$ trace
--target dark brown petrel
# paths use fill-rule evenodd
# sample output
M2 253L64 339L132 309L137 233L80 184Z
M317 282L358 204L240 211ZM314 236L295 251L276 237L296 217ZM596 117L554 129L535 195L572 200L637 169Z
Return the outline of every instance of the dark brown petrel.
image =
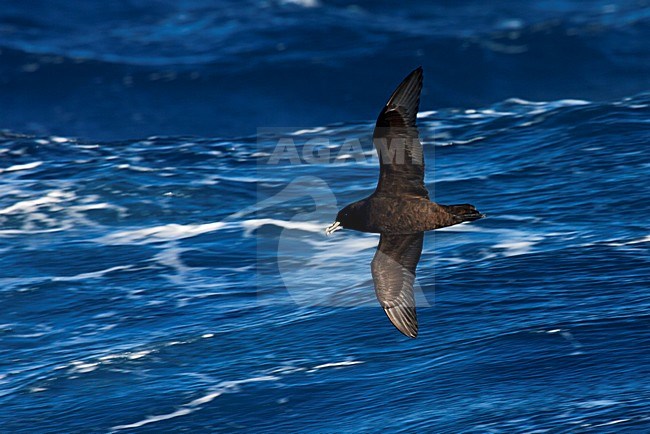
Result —
M424 232L478 219L484 216L472 205L466 204L447 206L431 202L424 181L424 167L423 148L418 136L416 122L423 77L421 66L407 76L393 93L377 119L373 140L380 159L380 173L377 187L373 194L366 198L348 205L339 212L334 223L325 230L328 235L342 228L381 234L378 248L371 265L371 269L377 298L393 325L405 335L414 338L418 335L418 327L413 289L416 269L422 250Z

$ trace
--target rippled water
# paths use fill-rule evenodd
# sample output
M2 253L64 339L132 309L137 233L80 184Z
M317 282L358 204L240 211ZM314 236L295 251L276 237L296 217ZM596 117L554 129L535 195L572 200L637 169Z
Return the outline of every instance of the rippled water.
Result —
M308 127L375 118L388 93L409 71L422 64L425 74L422 106L428 109L443 107L486 107L512 97L538 100L581 99L611 101L650 90L650 6L646 0L547 0L524 2L515 0L479 1L411 1L398 4L385 0L353 3L341 0L135 0L114 2L57 0L4 1L0 10L0 127L26 133L72 136L106 140L146 137L152 135L191 135L205 137L253 135L258 127Z
M327 239L322 232L333 216L329 211L374 189L377 173L376 160L337 159L346 139L367 137L373 122L351 123L289 133L297 148L315 138L327 139L333 163L266 165L278 142L278 135L233 139L162 138L113 142L84 141L54 136L32 137L5 134L0 143L0 249L4 258L0 279L0 399L3 430L31 432L151 430L344 431L414 430L495 432L559 430L646 430L650 426L648 372L650 330L648 197L650 96L643 95L605 103L566 99L544 103L511 99L484 109L426 112L418 119L427 157L427 184L439 202L474 202L489 218L427 234L418 274L425 305L419 308L421 335L412 341L395 331L373 300L369 265L378 237L344 230Z
M393 432L650 432L650 271L650 144L650 8L645 0L583 2L570 0L468 2L350 3L337 0L302 0L77 2L52 0L2 3L0 19L0 432ZM419 123L426 154L427 186L437 202L475 204L488 218L427 234L418 271L420 336L410 341L394 329L374 299L369 266L379 237L350 231L323 236L338 208L374 190L378 164L368 140L376 115L395 85L418 64L424 66L425 78ZM281 142L296 154L277 154Z

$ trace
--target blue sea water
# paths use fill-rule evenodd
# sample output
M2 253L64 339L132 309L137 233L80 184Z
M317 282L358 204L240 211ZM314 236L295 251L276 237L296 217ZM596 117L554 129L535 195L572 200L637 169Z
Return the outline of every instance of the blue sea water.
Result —
M645 1L435 2L414 1L395 9L392 2L352 3L322 0L220 2L180 1L73 2L62 1L4 2L0 12L0 287L0 432L491 432L650 432L650 180L650 7ZM374 299L369 266L379 237L344 230L328 238L322 232L339 207L370 193L376 184L378 162L369 146L352 153L355 141L365 144L380 108L397 83L419 63L425 67L425 87L418 121L426 153L427 187L441 203L474 203L488 218L427 234L418 272L420 336L413 341L396 332ZM270 165L280 143L296 146L298 162L285 157Z

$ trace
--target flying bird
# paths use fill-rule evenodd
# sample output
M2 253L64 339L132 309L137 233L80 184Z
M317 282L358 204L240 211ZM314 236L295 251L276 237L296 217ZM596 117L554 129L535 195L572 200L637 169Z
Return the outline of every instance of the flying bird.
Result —
M381 234L377 250L371 264L371 270L377 299L394 326L407 337L415 338L418 333L418 325L413 288L417 266L422 251L424 232L482 218L482 214L471 204L443 205L431 201L424 180L425 172L423 150L416 123L424 72L420 66L409 74L396 89L379 115L373 134L373 142L378 153L380 164L379 180L375 191L368 197L344 207L337 215L335 222L326 228L327 236L340 229L347 229Z

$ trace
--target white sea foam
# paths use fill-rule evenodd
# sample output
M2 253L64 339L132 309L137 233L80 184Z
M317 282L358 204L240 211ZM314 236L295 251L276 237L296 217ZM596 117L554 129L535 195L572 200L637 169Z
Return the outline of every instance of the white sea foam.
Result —
M42 161L39 161L35 162L23 164L11 166L5 169L0 169L0 173L11 172L26 170L32 169L40 166L44 163Z
M242 221L241 224L245 231L245 235L247 236L251 235L254 231L265 225L272 225L284 228L285 229L294 229L316 233L324 233L325 227L328 225L312 222L288 221L266 218L264 219L253 219Z
M468 232L494 234L498 242L492 248L501 250L500 254L507 257L521 255L529 253L533 251L533 247L546 237L550 236L550 234L531 233L517 230L507 229L500 229L488 228L477 225L471 225L467 223L464 223L450 227L439 229L435 232Z
M650 235L649 235L642 238L628 241L618 241L607 243L606 245L617 247L627 246L628 245L632 245L650 242Z
M327 129L324 127L314 127L316 128L298 130L292 133L294 135L298 135L311 134L316 133L323 132ZM288 0L287 3L289 2Z
M7 236L30 235L48 233L52 233L57 232L64 231L73 226L70 225L66 225L55 228L45 229L34 230L36 229L23 229L25 230L17 229L12 229L0 230L0 237Z
M532 101L526 100L522 98L509 98L504 102L521 105L538 106L548 105L553 107L572 106L587 105L591 103L585 100L573 99L563 99L555 101Z
M516 98L510 98L505 101L506 103L510 103L522 105L537 105L535 106L547 104L547 102L541 101L532 101L526 100L522 98L518 98L514 97Z
M165 277L175 284L181 286L191 286L196 289L197 285L192 282L192 271L199 269L197 268L189 267L182 261L181 254L189 249L180 247L174 241L152 258L157 262L173 270L174 274L165 273Z
M465 140L454 140L443 145L443 146L456 145L464 145L483 140L486 138L483 136L478 136Z
M307 369L303 367L287 366L281 366L283 367L276 368L270 371L270 373L275 374L279 374L286 375L293 374L299 372L306 371Z
M50 205L59 203L74 198L74 194L72 193L59 190L56 190L49 192L43 197L36 199L21 201L3 209L0 209L0 215L20 213L33 213L40 207L44 205Z
M195 410L187 408L183 408L174 412L162 415L154 416L150 416L145 419L132 424L124 425L120 425L112 427L112 429L117 430L129 429L134 428L138 428L148 424L166 420L185 415L192 413Z
M573 99L564 99L556 101L556 104L560 106L579 106L586 105L590 104L590 102L585 100Z
M425 118L433 115L437 113L437 111L433 110L429 111L423 111L418 113L417 116L418 119L423 118Z
M107 203L89 203L91 204L80 205L76 205L69 208L73 213L79 211L83 212L86 211L94 210L111 209L117 211L119 215L123 217L127 215L127 211L124 207Z
M479 111L481 112L480 113L487 115L494 116L511 116L516 114L512 112L500 112L493 109L483 109Z
M173 418L190 414L200 409L202 405L207 404L225 393L233 391L239 386L243 384L266 381L274 381L280 379L280 377L274 376L261 376L242 380L234 381L229 381L223 382L217 385L214 390L203 396L195 399L186 404L182 405L180 408L173 412L161 415L149 416L142 420L131 424L119 425L112 427L113 430L119 430L135 428L161 421L168 420Z
M529 253L532 249L532 248L536 243L532 241L507 241L494 245L494 248L505 249L504 256L513 256L525 254Z
M124 266L117 266L102 270L69 276L47 276L31 277L9 278L0 278L0 287L7 289L17 286L23 287L18 291L24 291L29 289L25 286L39 284L43 282L71 282L103 277L107 274L115 271L128 270L134 267L130 265ZM115 314L113 313L100 314L95 316L94 318L104 318Z
M283 4L293 4L301 6L306 8L310 8L319 7L321 3L317 0L281 0L279 1Z
M555 109L567 107L588 105L591 104L589 101L573 99L564 99L546 103L533 110L527 113L530 115L536 115L545 113ZM521 125L525 126L531 125L538 122L528 122ZM538 120L541 121L542 119Z
M33 387L29 389L30 394L31 393L37 393L49 390L47 388L39 387Z
M609 426L617 424L626 422L630 420L631 419L618 419L616 420L615 420L599 424L589 425L591 424L586 424L586 426L598 427Z
M330 368L335 368L355 365L365 363L362 361L343 361L341 362L334 362L317 365L315 366L310 370L307 372L313 372L321 369Z
M140 229L119 231L100 238L97 241L107 244L119 244L150 243L177 240L191 237L225 228L230 224L223 222L211 222L213 223L195 224L169 224Z
M141 172L152 172L156 170L152 168L127 164L125 163L126 164L121 164L117 166L118 169L125 170L129 170Z
M153 351L151 350L144 350L132 353L131 353L127 355L127 358L131 360L136 360L144 357L148 355Z
M71 363L72 367L71 372L74 373L87 373L96 370L100 363L101 362L87 362L75 361Z
M594 400L583 402L578 405L582 408L589 408L606 407L616 405L620 403L617 401L605 399L600 399L602 400Z
M196 399L187 404L189 406L197 406L208 403L215 399L223 394L223 391L216 391L218 392L213 392L206 395L202 397Z
M83 273L71 276L56 276L51 278L52 281L76 281L89 279L98 278L102 277L107 274L115 271L128 270L134 267L127 265L125 266L115 266L107 269L91 272Z
M282 378L277 375L265 375L236 381L225 381L218 384L206 394L180 406L179 408L172 412L159 415L152 415L134 423L119 425L112 427L113 430L119 430L137 428L153 423L170 419L190 414L201 409L203 405L208 404L224 394L235 392L240 386L251 383L270 381L276 381ZM312 373L322 369L333 368L340 368L360 364L365 362L354 360L349 361L333 362L317 365L306 372ZM287 375L305 371L305 368L283 367L273 371L274 373Z
M539 221L539 217L529 216L514 215L508 214L500 214L498 218L503 219L515 221ZM555 235L560 235L564 233L558 233Z
M43 196L33 199L21 200L0 210L0 215L20 215L23 221L21 228L0 230L0 236L10 236L63 231L79 225L95 225L83 214L87 211L109 209L114 210L123 217L126 213L126 208L106 203L92 203L100 198L94 195L79 197L72 191L57 189L47 192L43 192ZM25 194L19 190L12 190L10 194L21 196Z
M174 223L146 228L118 231L95 240L105 244L129 244L138 243L142 244L178 240L224 229L240 227L244 229L244 235L249 236L256 230L265 225L273 225L287 229L294 229L316 233L323 233L327 224L306 221L300 222L266 218L262 219L253 219L236 222L229 219L245 213L238 213L222 221L198 224L178 224Z
M69 363L56 366L53 370L69 369L70 374L80 374L92 372L99 368L102 365L115 363L118 360L135 360L140 359L154 352L156 350L148 349L150 350L130 351L126 351L118 353L113 353L102 356L93 361L73 361Z

